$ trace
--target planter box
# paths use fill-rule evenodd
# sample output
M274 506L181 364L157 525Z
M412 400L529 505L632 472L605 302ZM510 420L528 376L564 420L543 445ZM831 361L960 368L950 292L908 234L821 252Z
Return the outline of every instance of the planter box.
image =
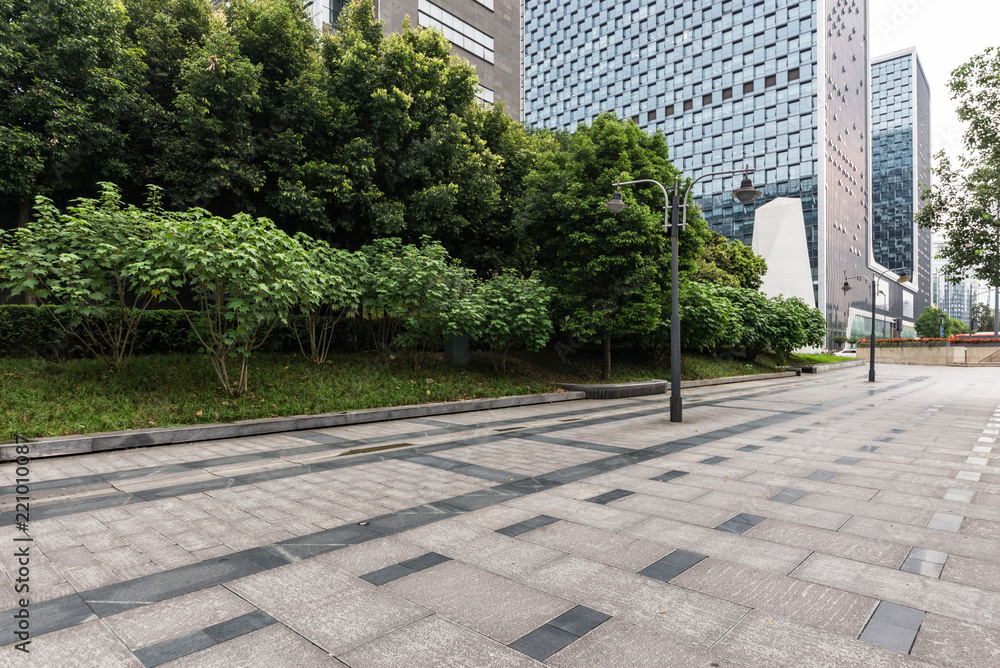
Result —
M942 344L913 343L915 344L904 344L877 345L875 349L876 355L876 362L902 364L925 365L957 365L981 363L992 355L1000 352L1000 346L980 344L964 345L960 343ZM868 359L869 347L865 344L857 344L858 359Z

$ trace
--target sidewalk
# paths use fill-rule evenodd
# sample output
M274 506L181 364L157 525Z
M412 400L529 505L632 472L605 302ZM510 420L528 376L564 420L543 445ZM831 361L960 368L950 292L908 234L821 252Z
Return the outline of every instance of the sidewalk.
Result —
M993 369L879 365L877 383L867 383L867 369L685 391L684 423L670 423L666 395L603 401L585 400L27 461L31 509L26 535L16 525L17 464L0 465L0 565L0 666L471 666L905 666L1000 665L1000 477L992 451L1000 428L1000 380ZM16 614L28 596L28 654L16 650ZM14 553L27 545L30 592L17 594L13 584L23 575Z

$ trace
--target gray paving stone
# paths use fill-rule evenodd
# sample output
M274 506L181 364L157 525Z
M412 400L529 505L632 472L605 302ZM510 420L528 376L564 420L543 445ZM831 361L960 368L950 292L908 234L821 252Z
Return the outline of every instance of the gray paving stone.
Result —
M755 539L753 535L757 528L741 536L654 517L647 522L627 530L628 534L663 543L671 546L711 557L730 559L757 568L787 575L809 555L810 550L776 544L771 542ZM769 523L763 523L761 528Z
M406 666L410 668L437 668L442 665L442 648L447 648L447 656L452 666L487 666L501 668L530 668L542 665L529 657L439 616L425 618L355 649L340 657L353 668L383 668L387 666Z
M885 668L910 667L924 665L890 650L835 633L757 611L752 611L729 633L713 647L712 651L747 666L860 666Z
M793 503L808 493L807 491L788 488L769 498L770 501L792 504Z
M767 518L745 513L741 513L714 528L721 531L738 534L742 534L765 520Z
M731 560L711 559L700 563L673 580L673 584L715 596L774 615L855 637L861 632L876 606L878 600L837 589L818 585L733 563Z
M216 668L220 666L279 666L288 665L291 658L296 668L330 668L344 665L313 644L281 625L275 624L259 630L210 647L206 649L165 664L163 668Z
M604 529L599 529L565 521L562 521L524 535L524 539L553 549L583 557L622 569L635 572L652 563L674 549L662 543L646 540Z
M937 666L959 667L1000 665L1000 631L929 613L924 616L919 632L910 652L910 656Z
M537 590L522 584L458 562L451 562L388 584L387 588L395 594L433 611L504 644L509 644L574 606L569 601Z
M45 635L33 624L32 629L33 635L29 653L20 657L12 656L15 651L12 647L3 647L4 656L10 658L9 666L50 666L55 667L72 666L76 668L142 668L143 664L137 659L107 627L103 622L98 620L70 627ZM37 614L37 610L32 610L33 615Z
M738 664L722 658L717 654L700 649L667 632L658 632L643 628L613 618L548 659L546 664L563 668L577 668L581 666L596 668L646 668L653 666L684 668L732 668Z
M836 472L819 470L806 477L811 480L822 481L827 481L831 479L837 475Z
M216 586L107 617L104 621L131 650L135 650L198 631L204 628L255 611L255 607L223 587Z
M1000 629L1000 593L943 580L916 576L912 574L819 554L813 554L791 574L796 578L900 604L907 607L953 617L992 628ZM976 605L970 606L967 601L975 599Z
M873 619L868 624L860 635L859 640L871 643L904 654L908 654L917 634L917 630L903 628Z
M706 648L727 632L748 610L741 606L573 556L567 556L519 578L529 585L635 624L656 630L666 630L695 644Z

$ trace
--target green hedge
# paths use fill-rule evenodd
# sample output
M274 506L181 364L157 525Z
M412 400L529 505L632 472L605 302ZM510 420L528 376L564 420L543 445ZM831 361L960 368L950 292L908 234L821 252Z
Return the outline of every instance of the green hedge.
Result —
M59 350L65 345L65 336L47 309L33 306L19 305L0 305L0 355L7 357L24 357L43 356L49 358L57 357Z

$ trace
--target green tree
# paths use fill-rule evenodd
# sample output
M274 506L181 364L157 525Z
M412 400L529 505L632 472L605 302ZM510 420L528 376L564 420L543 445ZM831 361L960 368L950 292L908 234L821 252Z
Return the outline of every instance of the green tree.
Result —
M826 338L826 323L821 311L808 305L798 297L785 298L781 296L770 299L770 337L769 346L774 352L780 364L785 364L793 351L806 346L819 347L823 346Z
M970 331L992 331L994 322L994 310L986 303L982 302L978 302L973 306L972 313L972 322L975 328Z
M336 238L355 248L380 237L395 236L410 244L427 235L451 247L465 235L482 233L499 204L498 157L489 150L483 138L485 120L476 97L478 84L473 67L452 53L451 46L438 30L413 29L406 23L401 32L385 35L381 21L376 20L372 0L356 0L341 11L335 32L324 41L323 52L327 72L326 91L335 106L328 144L331 159L342 169L329 183L331 207L329 217Z
M939 338L941 334L941 317L944 316L944 336L946 337L967 332L964 324L960 321L951 317L939 308L927 306L914 323L914 327L918 336L922 338Z
M660 322L661 298L669 255L668 238L663 231L663 192L657 187L627 187L623 192L628 208L616 215L604 207L614 182L646 178L672 185L679 172L670 162L663 134L647 135L632 122L623 122L611 114L602 114L590 125L580 125L573 134L558 135L559 147L541 156L529 178L521 218L530 237L538 243L538 260L547 284L556 289L554 312L561 329L581 341L601 341L604 345L604 378L610 378L611 338L650 333ZM705 233L705 223L689 201L689 226L681 238L681 256L687 267L692 267Z
M996 284L1000 283L1000 48L990 47L953 71L948 85L957 104L958 117L968 124L963 139L965 150L953 164L942 152L937 157L938 166L933 170L935 184L923 192L924 207L916 217L920 225L942 233L943 241L938 257L947 260L943 271L950 282L957 282L970 276Z
M765 295L754 290L719 286L718 290L731 304L741 319L739 345L749 363L753 363L758 355L764 352L775 338L773 311L773 305Z
M766 260L739 240L730 240L715 231L709 231L708 238L697 259L697 269L690 278L697 281L758 290L767 270Z
M1 0L0 5L0 198L9 206L20 209L19 224L26 225L34 198L40 194L60 202L96 192L98 182L128 180L134 176L135 162L124 127L138 109L135 91L141 83L143 67L139 51L124 35L128 17L120 2L113 0Z

